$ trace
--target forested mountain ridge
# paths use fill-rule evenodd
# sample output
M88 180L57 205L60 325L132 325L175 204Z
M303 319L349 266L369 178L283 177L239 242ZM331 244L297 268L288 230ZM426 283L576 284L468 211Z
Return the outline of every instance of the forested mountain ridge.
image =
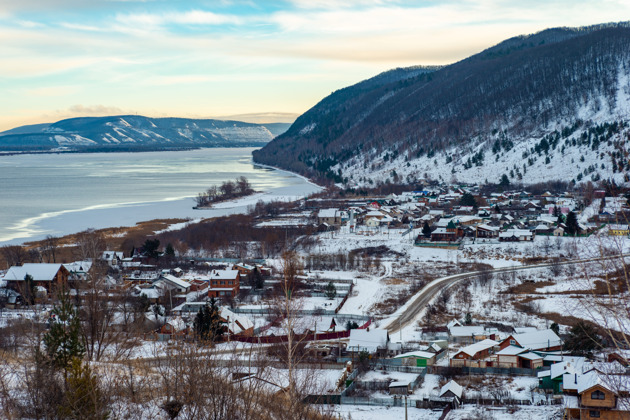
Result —
M0 150L11 151L40 151L64 149L79 150L153 150L189 147L229 147L262 146L286 129L289 124L269 124L269 125L207 119L163 118L152 118L134 115L74 118L63 120L50 124L40 124L20 127L0 133Z
M288 131L254 154L255 161L281 167L312 176L327 178L352 185L430 178L448 181L455 179L496 182L502 174L524 183L550 179L576 180L617 177L628 167L627 158L618 148L627 141L628 129L626 121L630 119L630 25L626 22L579 28L554 28L531 35L512 38L455 64L390 81L365 86L367 81L333 93L297 119Z

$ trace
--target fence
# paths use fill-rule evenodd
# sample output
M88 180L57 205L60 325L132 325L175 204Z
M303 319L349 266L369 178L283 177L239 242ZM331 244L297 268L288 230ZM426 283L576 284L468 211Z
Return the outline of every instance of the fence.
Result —
M353 289L354 284L351 283L349 288L342 300L337 307L334 312L337 313L339 312L351 294Z
M486 368L466 367L433 366L428 366L429 373L436 374L445 375L467 375L471 374L478 375L494 374L499 375L532 376L537 376L537 370L518 368L506 368L490 367Z
M324 333L296 334L292 337L295 342L315 341L322 340L335 340L341 338L346 338L350 336L350 330L345 331ZM232 336L233 341L237 341L249 343L266 344L274 344L288 342L290 336L286 335L279 336ZM365 329L371 325L371 320L369 320L362 326L358 328Z

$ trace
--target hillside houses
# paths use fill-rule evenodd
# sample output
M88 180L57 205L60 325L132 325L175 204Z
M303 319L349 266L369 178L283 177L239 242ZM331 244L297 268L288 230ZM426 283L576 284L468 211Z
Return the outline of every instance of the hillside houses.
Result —
M347 206L321 208L315 213L321 232L345 228L354 233L385 232L389 229L413 226L418 230L428 223L431 234L424 233L416 239L416 245L427 246L445 244L456 244L467 238L474 242L531 242L538 236L564 236L568 234L564 220L571 211L579 215L580 200L568 193L559 194L545 193L536 195L523 191L492 193L484 196L475 188L466 187L444 188L427 191L411 191L381 199L348 202ZM585 220L600 220L589 216L592 212L578 221L579 234L589 234L599 229L601 225L590 224ZM603 208L616 214L629 209L613 196L609 200L612 204ZM610 235L630 235L628 224L615 222ZM464 194L470 192L479 205L475 206L460 203Z

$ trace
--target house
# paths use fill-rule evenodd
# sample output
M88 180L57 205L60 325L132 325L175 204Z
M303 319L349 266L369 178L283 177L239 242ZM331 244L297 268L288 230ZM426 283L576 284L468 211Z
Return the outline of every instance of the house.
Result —
M497 238L499 234L499 227L487 225L488 224L481 224L476 226L476 237L479 238Z
M517 346L531 350L538 351L554 351L561 350L562 346L562 340L558 337L554 331L550 329L540 330L533 332L529 332L521 334L512 334L500 343L500 349L502 350L510 346Z
M325 223L329 225L336 226L341 225L342 221L342 213L340 210L334 208L324 209L319 210L317 217L319 225Z
M183 336L187 334L188 328L186 324L182 318L178 316L179 317L172 318L165 323L160 329L160 334L168 335L172 336L173 335Z
M463 387L457 383L453 380L451 380L443 386L440 390L439 397L443 398L455 399L460 402L463 394Z
M541 371L537 374L539 381L539 388L549 390L556 394L562 393L566 390L568 394L577 395L577 375L581 375L585 368L586 364L586 359L582 357L559 355L546 355L544 358L544 364L552 363L549 370Z
M226 307L220 307L220 315L221 321L225 323L229 334L234 335L252 336L254 328L254 323L247 317L243 315L234 313Z
M84 281L88 279L88 274L92 267L92 261L79 261L75 262L62 264L68 270L69 274L68 278L69 282L80 281Z
M155 284L156 286L161 288L172 293L182 294L186 294L190 291L191 287L191 283L181 279L168 274L164 274Z
M354 329L350 330L349 342L347 347L348 351L359 353L365 351L371 354L381 351L386 351L389 341L389 335L387 330L375 328L371 330L367 329Z
M240 264L235 264L232 266L232 270L237 270L243 276L247 276L253 273L256 269L256 267L252 265L250 265L243 263L238 263Z
M402 359L402 365L407 366L411 366L422 367L431 366L435 363L436 359L436 352L422 351L418 350L401 354L394 357L394 359Z
M608 235L611 236L630 236L630 229L628 225L624 225L618 224L612 225L612 224L608 226Z
M120 266L124 258L124 254L123 252L111 251L104 251L101 256L102 260L106 261L109 266L114 267Z
M528 241L532 241L535 234L531 231L523 229L510 229L499 233L499 240L509 242Z
M450 366L467 366L466 360L475 360L475 361L484 359L490 356L491 350L495 347L499 345L499 343L490 339L485 339L485 340L472 344L461 349L456 353L453 356L450 361Z
M209 277L210 288L208 292L208 297L234 297L240 292L240 274L238 270L213 270Z
M577 396L565 396L564 398L566 419L595 419L626 420L630 420L630 413L627 402L630 390L630 384L626 377L617 380L606 376L595 370L592 370L584 374L576 376L577 382ZM625 401L622 404L620 400ZM611 385L618 384L619 386Z
M464 326L454 325L449 328L450 337L452 342L463 344L471 344L488 338L495 339L498 332L496 329L487 329L482 326Z
M560 237L564 235L565 229L561 226L557 226L553 231L553 236L558 237Z
M8 287L18 291L24 290L25 286L24 282L27 275L32 276L34 286L44 288L49 294L54 287L60 287L67 286L70 273L62 264L46 263L27 263L21 266L11 266L4 277Z
M464 236L464 232L462 228L455 225L452 220L448 222L445 228L441 227L436 228L431 234L431 241L450 242L457 241Z

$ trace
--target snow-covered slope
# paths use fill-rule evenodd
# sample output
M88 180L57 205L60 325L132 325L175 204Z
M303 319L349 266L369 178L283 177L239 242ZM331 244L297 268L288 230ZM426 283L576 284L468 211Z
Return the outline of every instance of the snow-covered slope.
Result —
M59 148L104 150L119 149L154 149L192 147L210 147L263 146L275 136L264 124L255 124L232 121L173 118L151 118L133 115L121 116L65 119L56 123L21 127L0 134L0 150L46 150ZM273 130L277 131L279 127L273 126Z
M328 179L351 186L372 185L382 182L412 182L419 179L441 179L445 181L497 182L505 174L514 182L529 183L552 180L579 181L615 178L619 182L630 169L624 148L628 142L630 107L630 22L580 28L556 28L529 35L512 38L460 62L404 79L360 89L361 84L335 92L298 118L288 131L254 154L255 161L285 168L311 176Z

